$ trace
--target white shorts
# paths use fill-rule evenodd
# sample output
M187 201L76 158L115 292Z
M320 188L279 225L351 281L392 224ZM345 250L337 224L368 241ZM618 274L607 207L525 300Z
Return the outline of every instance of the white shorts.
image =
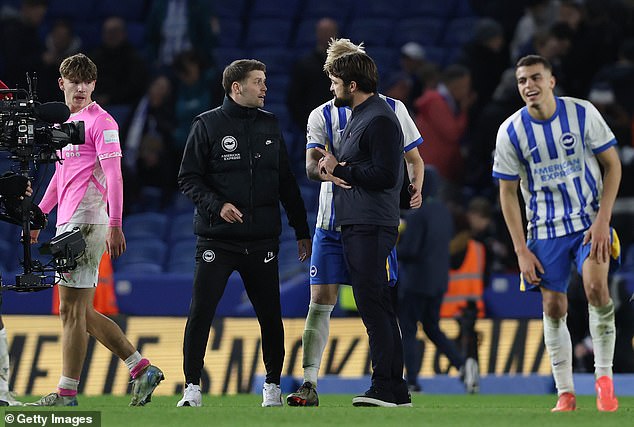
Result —
M97 286L98 280L98 274L100 261L106 248L105 242L108 225L104 224L83 224L70 222L57 227L56 236L68 231L70 231L77 226L80 230L86 245L85 252L77 260L77 268L67 273L62 274L63 279L58 281L58 285L75 288L92 288Z

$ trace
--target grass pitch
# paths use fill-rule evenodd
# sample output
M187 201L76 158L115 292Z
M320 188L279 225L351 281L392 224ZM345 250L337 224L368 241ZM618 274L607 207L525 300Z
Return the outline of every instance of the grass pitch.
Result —
M55 413L63 411L101 411L101 425L109 427L198 426L276 427L287 426L307 427L314 426L408 427L412 426L519 427L534 426L545 427L556 426L593 427L634 426L634 397L619 397L620 409L615 413L598 413L594 396L577 396L578 411L570 413L551 414L550 410L557 398L553 395L435 395L417 394L413 396L414 408L356 408L351 405L352 395L320 394L320 406L316 408L301 408L285 406L281 408L261 408L261 395L245 394L233 396L203 396L203 408L175 408L180 396L155 396L146 407L128 407L130 396L79 396L79 406L75 408L2 408L6 410L35 411L55 409ZM23 398L23 401L33 401L40 397Z

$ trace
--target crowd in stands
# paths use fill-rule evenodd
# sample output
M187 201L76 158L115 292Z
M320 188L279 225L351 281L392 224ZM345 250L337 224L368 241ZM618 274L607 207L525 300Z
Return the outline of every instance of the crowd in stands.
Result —
M597 106L617 136L624 172L614 221L625 247L633 247L633 204L626 201L634 195L634 4L625 0L331 0L241 0L223 1L189 0L0 0L0 77L11 87L26 87L25 72L37 72L40 101L62 101L62 93L57 86L58 66L63 57L82 51L96 62L99 72L94 98L119 121L124 152L125 210L126 216L152 210L172 219L193 207L176 192L176 176L192 117L222 103L220 75L225 65L238 58L257 58L267 65L267 94L265 108L278 116L309 212L316 211L318 188L304 177L304 133L308 111L330 98L329 82L322 69L328 39L337 36L364 43L380 70L380 92L405 102L426 141L419 147L425 163L436 167L444 182L444 197L460 215L467 215L469 203L475 196L490 203L489 246L493 271L506 271L515 267L497 205L497 187L491 176L492 153L499 123L523 104L516 89L513 67L517 57L536 52L552 61L560 95L587 98Z

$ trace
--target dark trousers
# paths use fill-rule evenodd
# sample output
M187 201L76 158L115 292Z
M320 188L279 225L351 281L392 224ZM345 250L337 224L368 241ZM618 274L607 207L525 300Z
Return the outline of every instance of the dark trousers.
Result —
M263 358L266 370L266 382L279 384L284 358L284 333L281 312L278 265L277 256L269 262L265 262L271 253L267 251L258 251L248 254L238 253L219 248L212 242L199 240L196 252L196 265L191 303L185 331L183 348L184 360L183 366L186 383L199 384L211 325L218 303L224 292L230 274L237 270L243 281L248 296L254 308L261 329Z
M439 327L440 311L443 295L433 296L428 296L400 289L399 296L398 315L401 329L404 349L404 358L407 375L407 382L412 385L417 384L417 377L421 367L423 354L423 350L416 339L417 325L418 321L422 323L424 332L440 352L446 355L454 367L459 368L464 364L464 358L460 353L453 341L449 339Z
M398 392L404 386L403 373L403 357L401 337L396 314L394 308L393 293L389 287L386 269L386 260L397 240L397 227L366 225L344 225L342 229L342 242L345 261L349 272L354 296L359 312L368 334L372 364L372 385L387 393Z

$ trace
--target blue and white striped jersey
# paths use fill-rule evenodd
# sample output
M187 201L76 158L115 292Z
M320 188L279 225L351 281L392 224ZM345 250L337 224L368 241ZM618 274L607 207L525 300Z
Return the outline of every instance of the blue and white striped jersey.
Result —
M314 109L310 114L308 120L306 149L318 147L325 149L337 157L341 150L341 135L352 113L351 109L347 107L334 107L334 98ZM405 142L404 153L421 144L423 140L407 109L401 101L387 97L382 94L378 95L387 102L393 109L401 125ZM319 197L319 204L316 227L328 230L335 230L335 217L333 195L333 184L329 182L322 182Z
M528 238L533 239L545 239L563 236L589 228L597 214L603 186L601 172L595 155L616 144L615 136L595 107L588 101L567 97L556 97L557 108L555 114L550 119L542 121L532 118L525 106L502 123L498 131L493 169L493 176L505 180L520 180L520 186L526 206L526 216L528 220Z

